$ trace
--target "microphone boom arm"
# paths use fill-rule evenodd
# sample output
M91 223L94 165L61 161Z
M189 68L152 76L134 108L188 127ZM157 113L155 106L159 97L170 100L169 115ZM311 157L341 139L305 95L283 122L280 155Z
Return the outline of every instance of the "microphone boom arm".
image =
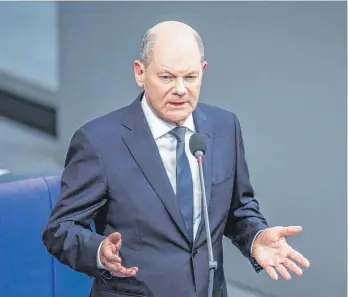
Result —
M212 297L213 291L214 273L216 269L217 271L217 261L214 261L214 257L213 257L211 237L209 220L207 202L205 188L204 176L203 171L203 157L204 153L200 150L199 150L194 153L197 160L199 169L200 184L201 186L202 200L204 215L206 235L207 237L208 252L209 258L209 278L208 297Z

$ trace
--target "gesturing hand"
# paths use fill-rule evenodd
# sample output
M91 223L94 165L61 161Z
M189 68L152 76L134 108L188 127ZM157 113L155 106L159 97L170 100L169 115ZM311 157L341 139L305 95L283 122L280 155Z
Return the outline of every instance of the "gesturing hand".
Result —
M119 254L121 248L122 242L121 234L117 232L114 232L104 239L100 249L100 258L101 262L105 267L107 269L115 276L120 277L130 277L135 276L138 270L138 267L126 268L122 266L122 260Z
M288 227L274 227L263 230L257 237L254 243L252 254L255 259L265 270L272 279L277 280L278 276L277 271L285 280L290 280L291 276L287 269L299 276L303 274L302 270L294 261L306 268L310 266L308 259L288 245L285 238L287 236L295 235L301 232L302 228L299 226L292 226Z

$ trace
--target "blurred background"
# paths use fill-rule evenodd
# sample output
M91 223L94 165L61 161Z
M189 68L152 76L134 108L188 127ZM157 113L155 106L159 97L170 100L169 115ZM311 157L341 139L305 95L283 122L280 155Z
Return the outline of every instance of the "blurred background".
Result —
M310 259L312 266L301 278L293 278L290 282L270 280L264 272L256 274L250 265L229 241L225 242L225 269L227 274L229 297L347 297L347 209L346 176L347 130L346 116L347 78L347 11L346 2L147 2L16 2L0 2L0 181L4 181L40 176L59 175L62 170L68 144L74 131L87 121L132 102L140 91L135 84L132 63L138 56L143 35L148 28L161 21L176 20L188 23L200 33L205 44L206 56L209 64L204 79L201 101L220 106L236 113L241 122L251 178L263 212L271 225L302 225L304 230L301 235L289 239L290 243Z

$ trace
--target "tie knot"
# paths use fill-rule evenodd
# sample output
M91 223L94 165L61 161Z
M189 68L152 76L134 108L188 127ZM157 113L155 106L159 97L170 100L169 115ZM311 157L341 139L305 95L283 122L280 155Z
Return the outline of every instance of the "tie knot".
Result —
M183 142L185 141L185 137L186 127L180 126L181 127L177 127L171 130L170 133L176 138L178 142Z

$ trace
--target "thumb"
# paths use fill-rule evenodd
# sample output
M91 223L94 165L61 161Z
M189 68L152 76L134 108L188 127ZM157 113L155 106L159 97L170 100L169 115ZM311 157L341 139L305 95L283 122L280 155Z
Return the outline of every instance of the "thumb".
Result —
M289 226L287 227L281 227L279 233L280 231L280 236L290 236L295 235L301 232L302 231L302 227L300 226Z
M113 232L115 233L111 233L108 237L108 240L113 244L115 245L119 243L121 239L121 234L118 232Z

